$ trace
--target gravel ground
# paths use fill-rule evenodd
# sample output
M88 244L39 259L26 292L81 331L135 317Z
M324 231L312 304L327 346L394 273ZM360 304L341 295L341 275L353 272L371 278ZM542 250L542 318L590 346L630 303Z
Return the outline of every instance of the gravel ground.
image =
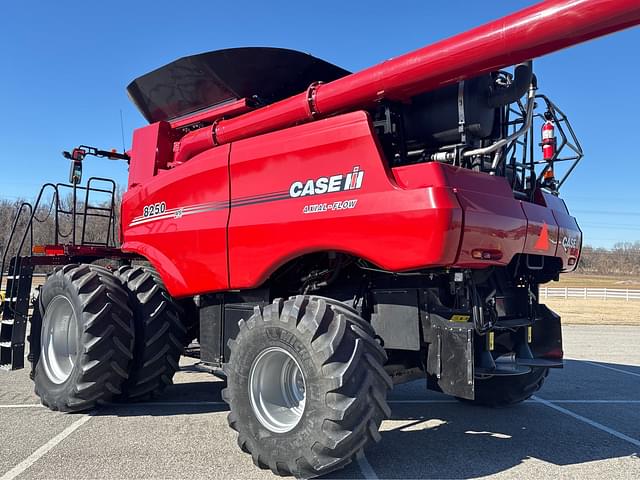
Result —
M557 478L640 478L640 331L635 327L583 326L571 325L564 327L566 368L553 372L539 395L521 405L503 409L487 409L460 404L448 397L425 391L423 381L398 386L391 395L392 418L382 424L382 441L368 450L365 457L329 478L481 478L487 476L518 479ZM187 358L166 396L154 403L109 407L90 414L59 414L39 406L26 370L0 375L0 480L35 478L122 479L137 478L200 478L221 479L275 478L268 472L259 470L236 446L235 435L226 426L226 405L220 400L221 380L195 370Z

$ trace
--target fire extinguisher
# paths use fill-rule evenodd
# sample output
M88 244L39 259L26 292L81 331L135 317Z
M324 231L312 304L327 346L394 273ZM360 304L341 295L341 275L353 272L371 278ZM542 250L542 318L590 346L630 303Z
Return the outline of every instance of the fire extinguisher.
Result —
M542 147L543 159L548 162L552 161L553 158L556 152L556 146L555 127L553 121L551 120L551 116L550 112L545 112L545 118L546 120L542 127L541 135L542 139L541 145Z

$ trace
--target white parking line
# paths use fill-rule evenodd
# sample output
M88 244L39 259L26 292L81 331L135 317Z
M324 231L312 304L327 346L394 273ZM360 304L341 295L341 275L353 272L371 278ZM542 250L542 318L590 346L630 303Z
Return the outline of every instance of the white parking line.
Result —
M593 427L603 431L620 439L628 442L640 448L640 440L635 439L613 429L583 416L566 409L548 401L532 395L532 399L557 411L581 421Z
M449 400L444 399L442 400L420 399L410 399L404 400L398 399L396 400L392 399L387 401L387 403L392 404L456 404L461 402L453 399Z
M363 453L357 457L357 462L363 476L367 480L378 480L378 476L364 454Z
M147 402L125 403L110 403L105 406L112 407L123 407L130 408L128 407L147 406L211 406L225 406L228 404L223 401L166 401L164 402L161 401L157 402Z
M227 406L226 402L218 401L170 401L166 402L148 402L126 403L110 403L105 405L106 407L127 408L137 407L170 406ZM640 400L598 399L589 400L581 399L544 399L547 401L556 404L636 404L640 404ZM409 405L414 404L460 404L458 400L435 399L393 399L388 401L389 404L405 404ZM0 404L0 408L43 408L43 404ZM536 400L528 400L523 403L540 403Z
M583 360L584 363L595 366L622 373L634 376L640 377L640 373L631 372L623 369L616 368L591 361Z
M0 408L30 408L43 407L43 405L41 404L4 404L6 405L0 404Z
M92 416L86 415L80 418L64 430L35 451L28 457L3 475L0 480L12 480L22 473L52 449L59 444L66 438L81 426L90 420Z
M569 404L640 404L640 400L571 400L561 399L557 400L545 399L549 402L556 404L560 403Z

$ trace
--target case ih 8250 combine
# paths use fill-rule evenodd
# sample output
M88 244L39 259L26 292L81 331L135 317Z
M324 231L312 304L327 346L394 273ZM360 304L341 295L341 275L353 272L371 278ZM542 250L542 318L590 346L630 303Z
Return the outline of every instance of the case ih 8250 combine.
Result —
M281 475L316 476L347 465L370 442L379 439L379 425L390 413L385 397L393 384L424 377L428 386L471 403L497 406L521 402L540 388L550 369L563 366L560 318L539 301L538 287L577 267L582 233L557 192L583 153L564 114L539 90L531 58L640 23L640 3L636 0L552 0L354 74L298 51L267 48L239 48L186 57L134 80L128 93L150 124L135 131L131 150L121 154L82 146L65 155L73 164L70 185L46 184L33 208L26 203L20 210L31 228L40 202L51 190L56 224L51 245L31 245L30 228L10 238L16 255L11 258L2 315L0 352L2 363L12 369L23 367L26 326L30 320L30 354L36 393L51 410L84 411L105 402L136 400L159 394L171 381L184 346L198 336L202 364L227 379L223 396L230 406L229 425L238 432L238 444L260 466ZM129 162L129 181L122 203L119 248L113 244L114 209L90 203L95 192L112 195L115 184L93 177L84 188L79 185L83 158L90 154ZM30 315L29 301L33 268L39 265L58 265L41 289ZM86 224L96 215L108 219L104 242L86 240ZM72 217L71 241L61 242L59 216ZM60 198L65 187L74 193L73 208L64 210ZM116 270L95 264L106 258L118 263ZM554 167L567 159L564 177Z

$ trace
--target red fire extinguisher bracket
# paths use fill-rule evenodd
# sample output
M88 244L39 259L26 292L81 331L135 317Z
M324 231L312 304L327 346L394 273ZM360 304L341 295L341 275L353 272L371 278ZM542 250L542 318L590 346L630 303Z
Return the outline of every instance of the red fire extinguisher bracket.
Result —
M544 124L542 125L541 134L542 141L541 142L543 158L545 161L550 162L553 160L556 153L556 145L555 126L552 120L548 118L547 114L545 114L545 118L547 118Z

